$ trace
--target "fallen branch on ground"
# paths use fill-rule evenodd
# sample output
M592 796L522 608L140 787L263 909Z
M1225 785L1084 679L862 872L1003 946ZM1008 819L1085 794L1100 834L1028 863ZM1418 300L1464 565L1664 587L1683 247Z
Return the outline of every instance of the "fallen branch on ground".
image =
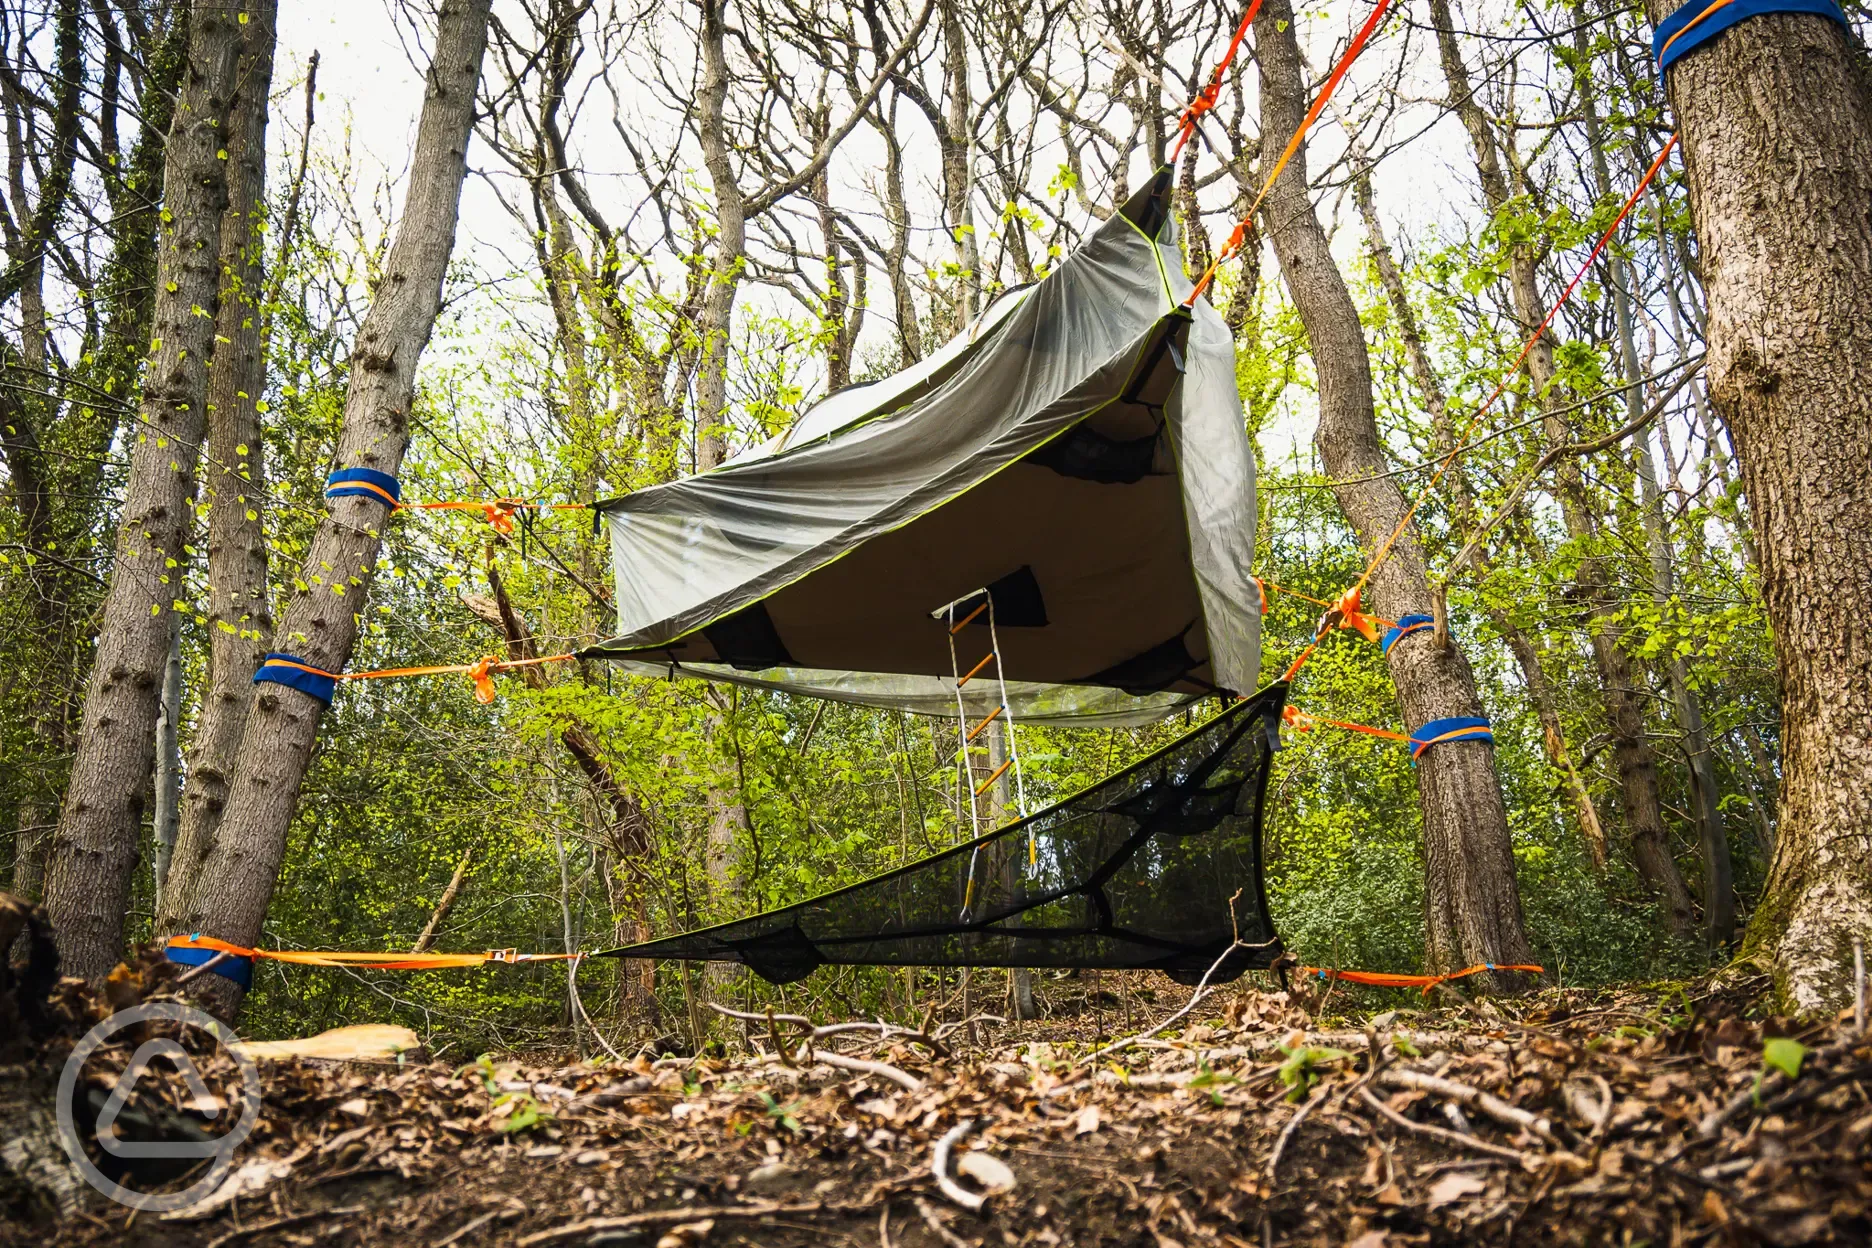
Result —
M966 1191L949 1176L949 1158L953 1147L975 1129L976 1120L970 1119L956 1126L942 1136L936 1144L932 1155L931 1168L937 1187L943 1195L954 1203L971 1212L980 1212L986 1202L986 1197Z
M1360 1098L1370 1107L1392 1123L1410 1131L1447 1142L1456 1146L1515 1161L1530 1169L1538 1168L1542 1163L1540 1158L1517 1150L1493 1144L1446 1129L1416 1122L1389 1108L1367 1089L1360 1089Z

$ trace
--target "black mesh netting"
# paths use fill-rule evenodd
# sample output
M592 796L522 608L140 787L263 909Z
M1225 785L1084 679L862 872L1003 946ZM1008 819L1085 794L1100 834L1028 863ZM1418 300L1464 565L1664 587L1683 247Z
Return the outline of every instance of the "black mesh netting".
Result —
M742 962L771 983L793 982L825 964L1109 968L1157 968L1192 984L1238 939L1252 948L1235 949L1211 982L1271 964L1280 951L1265 897L1261 866L1262 807L1286 689L1278 685L1241 702L1157 753L1090 789L994 833L870 880L783 909L677 936L604 952L601 956Z

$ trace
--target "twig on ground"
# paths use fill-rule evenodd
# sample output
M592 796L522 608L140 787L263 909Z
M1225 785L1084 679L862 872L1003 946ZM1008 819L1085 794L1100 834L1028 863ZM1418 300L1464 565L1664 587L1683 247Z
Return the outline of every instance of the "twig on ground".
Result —
M250 1236L261 1234L286 1227L324 1219L354 1215L366 1211L363 1205L330 1208L290 1215L232 1230L209 1242L207 1248L224 1248Z
M1389 1086L1426 1092L1474 1109L1506 1125L1524 1128L1555 1147L1564 1147L1556 1137L1549 1121L1510 1104L1482 1090L1458 1081L1413 1071L1407 1068L1395 1068L1384 1072L1380 1081Z
M441 1240L436 1241L432 1248L447 1248L465 1238L489 1223L503 1216L514 1216L514 1211L509 1209L496 1209L471 1220Z
M1096 1051L1081 1061L1080 1066L1092 1066L1103 1058L1132 1046L1142 1040L1151 1038L1167 1029L1186 1016L1209 995L1209 981L1226 960L1238 950L1255 950L1269 947L1274 941L1253 945L1245 944L1237 940L1224 950L1205 972L1189 999L1182 1008L1145 1032L1121 1039Z
M608 1231L625 1231L668 1223L692 1222L714 1219L759 1217L783 1214L802 1214L824 1212L869 1212L854 1205L813 1202L786 1204L775 1202L757 1202L732 1206L695 1206L664 1210L647 1211L629 1215L587 1218L530 1234L515 1241L517 1248L529 1248Z
M1279 1163L1287 1145L1307 1116L1319 1102L1325 1099L1325 1092L1302 1103L1283 1128L1272 1151L1267 1168L1267 1176L1271 1183L1275 1180Z
M967 1241L957 1235L941 1222L937 1213L925 1199L917 1198L914 1204L927 1227L949 1248L971 1248Z
M977 1121L970 1118L947 1132L937 1141L932 1155L931 1170L939 1191L950 1201L971 1212L980 1212L986 1201L986 1197L966 1191L949 1176L949 1159L952 1148L976 1128Z
M1521 1151L1496 1145L1446 1129L1416 1122L1389 1108L1367 1089L1360 1089L1360 1097L1366 1104L1395 1125L1464 1148L1515 1161L1529 1168L1538 1167L1541 1163L1539 1158Z
M838 1068L874 1075L891 1080L911 1091L921 1091L924 1085L922 1080L889 1063L855 1058L823 1051L810 1054L810 1059ZM806 1056L806 1048L802 1045L802 1059Z
M887 1201L880 1210L878 1232L880 1243L880 1248L892 1248L892 1243L889 1232L889 1221L890 1209Z

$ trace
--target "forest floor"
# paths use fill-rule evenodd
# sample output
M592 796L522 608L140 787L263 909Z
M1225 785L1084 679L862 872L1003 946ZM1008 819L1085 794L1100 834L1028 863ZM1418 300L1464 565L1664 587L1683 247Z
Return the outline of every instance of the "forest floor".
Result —
M1852 1020L1799 1028L1761 1012L1758 985L1578 991L1472 1001L1457 996L1362 1016L1344 994L1262 992L1244 983L1215 990L1161 1034L1097 1056L1087 1018L968 1029L846 1031L803 1042L803 1026L751 1024L763 1056L537 1066L522 1060L472 1063L264 1061L260 1124L238 1153L234 1182L193 1210L132 1214L96 1198L58 1223L0 1222L0 1243L268 1248L276 1245L543 1246L860 1245L864 1248L973 1248L1006 1244L1365 1248L1425 1244L1872 1244L1872 1041ZM69 979L54 999L63 1027L14 1073L56 1069L75 1035L109 1008ZM137 1093L186 1103L179 1079ZM1158 999L1182 1004L1190 993L1163 982Z

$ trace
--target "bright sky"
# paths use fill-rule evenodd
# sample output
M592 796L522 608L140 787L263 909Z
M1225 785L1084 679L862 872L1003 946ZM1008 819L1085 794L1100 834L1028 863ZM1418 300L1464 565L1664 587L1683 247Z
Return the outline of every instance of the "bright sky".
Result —
M411 25L396 18L402 0L334 0L323 5L281 5L276 117L298 120L305 63L315 49L320 53L318 122L315 143L334 148L347 125L359 168L358 196L366 208L383 171L400 179L411 152L422 91L421 73L412 63L426 54L410 45ZM1415 237L1438 226L1451 227L1470 205L1473 172L1464 173L1465 151L1460 133L1452 123L1436 126L1379 169L1376 182L1380 204L1391 224L1393 239ZM494 276L531 263L531 247L484 180L471 176L465 190L456 254ZM1302 39L1316 71L1352 26L1351 5L1336 0L1302 19L1313 35ZM1279 457L1309 447L1312 429L1311 406L1302 400L1263 433L1265 453ZM1340 134L1329 114L1316 130L1314 172L1325 165L1324 154L1340 149ZM1341 228L1335 241L1346 261L1354 260L1361 242L1358 230ZM580 156L598 184L603 173L604 154L587 149ZM471 169L494 170L499 163L481 147L470 154ZM277 160L282 161L289 137L283 125L271 129ZM1330 196L1321 207L1348 220L1350 205ZM1431 84L1405 81L1405 91L1423 97L1439 94ZM1404 43L1395 37L1373 49L1379 55L1397 55ZM887 310L888 298L876 284L872 304L881 313ZM1424 39L1413 37L1413 53L1421 60ZM853 136L857 142L874 141L862 126ZM1361 62L1353 76L1375 72ZM616 173L626 168L620 151Z

